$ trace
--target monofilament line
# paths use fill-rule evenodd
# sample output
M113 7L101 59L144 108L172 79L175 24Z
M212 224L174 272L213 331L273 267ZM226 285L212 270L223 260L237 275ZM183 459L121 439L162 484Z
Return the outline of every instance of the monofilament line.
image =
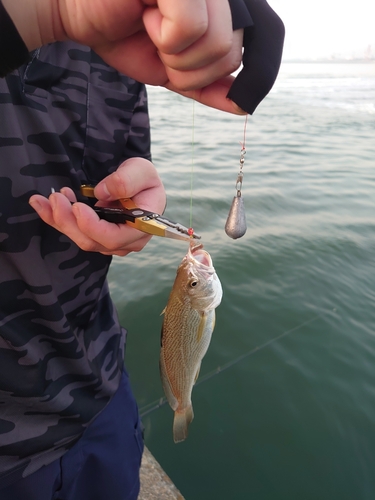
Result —
M192 104L192 128L191 151L191 162L190 195L190 226L192 229L193 225L193 193L194 173L194 161L195 163L194 153L195 137L194 139L195 125L195 102L193 99Z
M242 144L243 149L246 149L246 135L248 119L248 114L246 114L245 119L244 128L243 145Z

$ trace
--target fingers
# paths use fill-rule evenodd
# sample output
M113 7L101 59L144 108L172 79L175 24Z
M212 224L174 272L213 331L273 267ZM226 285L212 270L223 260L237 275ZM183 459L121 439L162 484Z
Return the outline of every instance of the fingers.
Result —
M239 68L242 58L243 30L238 30L231 34L230 49L222 57L218 57L218 53L212 50L205 60L201 54L202 66L194 67L194 64L182 70L179 69L177 63L175 66L172 61L170 65L166 64L165 65L169 83L178 89L183 91L195 89L201 89L229 75ZM193 48L188 51L193 56ZM164 63L165 59L164 56L161 56Z
M238 68L242 59L242 30L238 30L233 34L229 4L227 0L193 0L193 2L165 0L159 0L157 8L146 9L143 18L148 34L158 50L159 57L164 65L167 76L171 84L179 90L186 90L204 87L220 78L228 75ZM168 5L172 2L173 8Z
M157 7L153 7L146 9L143 15L143 21L147 31L151 39L160 52L167 54L177 54L192 45L204 35L208 28L208 16L206 0L191 0L187 3L186 0L158 0Z
M124 224L121 225L110 223L104 220L99 219L98 215L88 206L82 203L76 203L72 205L66 196L61 193L52 193L48 199L36 194L30 198L30 204L35 209L42 220L59 231L67 236L73 241L83 250L93 252L98 252L109 255L125 255L133 251L140 251L145 245L151 237L140 232Z
M213 6L212 0L208 0L206 5L207 9L207 20L205 28L200 37L194 37L194 41L186 46L183 50L168 51L153 40L165 65L170 68L185 70L197 69L224 57L230 52L232 45L233 33L229 5L228 1L224 2L216 0ZM175 35L177 42L181 36L182 28Z
M166 200L164 189L160 178L153 164L147 160L142 158L130 158L124 162L114 173L108 176L95 187L95 195L98 200L105 201L111 201L123 198L132 198L138 205L147 210L152 210L159 213L163 212L165 206Z
M98 41L92 40L92 47L107 63L136 80L153 85L160 85L182 94L191 90L200 91L189 95L196 96L203 103L225 111L241 113L235 105L227 102L220 80L229 76L240 66L242 59L243 30L233 31L231 14L228 0L152 0L142 0L142 16L144 28L129 32L129 26L124 23L118 10L121 2L113 0L117 7L114 17L111 9L111 23L104 22L104 12L98 17L101 21L89 24L96 27L92 34ZM138 0L138 8L133 11L132 20L140 14ZM206 93L205 87L210 87Z
M182 91L175 87L169 82L164 86L167 88L186 97L193 99L203 104L219 110L239 115L244 115L247 113L240 108L234 102L227 98L227 94L234 80L234 77L228 76L217 81L201 89L185 91Z
M74 203L78 201L74 192L71 188L67 187L63 187L60 191L71 203Z
M98 251L102 253L118 254L121 252L140 251L146 243L150 240L151 236L145 234L125 224L115 224L99 219L98 215L89 207L82 203L77 203L72 206L72 210L76 220L77 231L72 239L79 239L82 235L84 236L79 246L85 250L92 251ZM65 226L64 230L65 234L69 230L74 230L74 228ZM63 216L63 212L59 216Z
M119 71L138 81L148 84L155 85L164 85L168 79L164 65L158 55L157 49L145 31L140 31L116 42L94 47L96 53L111 66L115 68Z
M48 199L36 194L30 198L30 204L37 212L42 220L67 236L79 246L82 250L98 252L109 255L126 255L130 252L139 251L147 244L151 237L125 224L116 224L100 219L95 211L86 204L77 202L74 192L69 188L65 187L58 193L51 194ZM156 212L162 212L165 206L165 191L160 179L152 163L140 158L132 158L121 165L116 173L110 175L98 185L95 192L98 197L102 194L102 200L118 199L125 197L132 197L136 204L145 209Z
M174 8L166 9L171 0L158 0L158 9L146 9L144 16L145 27L152 41L158 49L158 54L164 66L167 79L165 87L178 93L194 99L206 105L235 114L246 114L238 106L226 97L234 78L230 76L240 65L242 60L243 30L237 30L233 32L228 0L194 0L195 9L183 0L174 2ZM198 27L190 39L187 34L190 25L195 23ZM174 23L177 29L173 30L168 23Z

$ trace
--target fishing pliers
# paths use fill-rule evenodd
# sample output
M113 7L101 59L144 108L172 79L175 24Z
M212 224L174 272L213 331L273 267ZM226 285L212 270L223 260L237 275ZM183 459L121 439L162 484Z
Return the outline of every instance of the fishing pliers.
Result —
M145 233L158 236L181 240L200 239L201 237L192 230L163 216L156 213L145 210L136 206L132 199L128 198L118 200L122 207L106 207L96 206L92 207L99 217L109 222L118 223L125 223ZM95 198L93 185L83 184L80 189L82 195L91 198Z

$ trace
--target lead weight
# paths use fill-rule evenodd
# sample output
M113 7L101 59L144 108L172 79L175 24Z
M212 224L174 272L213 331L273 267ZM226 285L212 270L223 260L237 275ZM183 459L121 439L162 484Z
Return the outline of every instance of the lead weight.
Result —
M225 227L225 231L228 236L234 239L240 238L246 233L247 227L246 222L245 209L243 199L241 195L236 195L233 199L232 203L226 223Z

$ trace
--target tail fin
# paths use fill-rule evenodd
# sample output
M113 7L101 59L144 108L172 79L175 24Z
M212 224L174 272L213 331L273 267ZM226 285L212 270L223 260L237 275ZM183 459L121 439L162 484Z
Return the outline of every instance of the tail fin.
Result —
M183 441L187 438L188 434L188 426L192 421L194 417L193 409L191 404L182 411L176 410L174 416L173 428L173 432L174 442L177 443Z

